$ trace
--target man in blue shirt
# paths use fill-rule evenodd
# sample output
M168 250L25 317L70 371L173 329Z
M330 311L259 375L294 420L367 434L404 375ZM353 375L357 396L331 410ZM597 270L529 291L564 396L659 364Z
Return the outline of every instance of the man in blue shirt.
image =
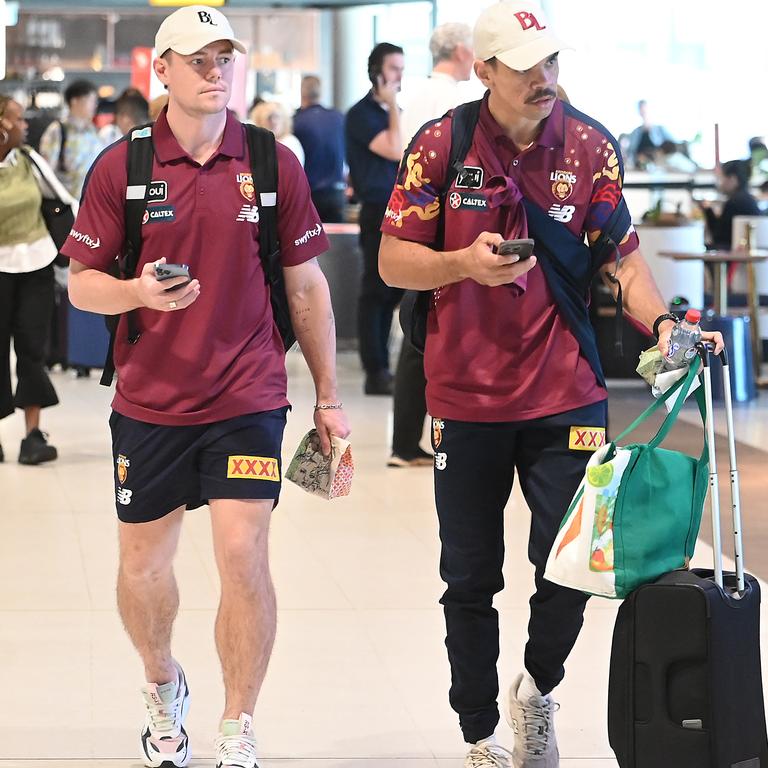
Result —
M302 145L305 155L304 169L310 184L312 199L322 222L344 222L345 193L344 168L345 149L344 142L344 117L339 111L323 107L320 103L321 85L318 77L310 75L303 77L301 85L301 107L294 116L294 133Z
M363 271L358 313L358 330L360 354L366 377L364 390L366 394L385 395L392 393L392 377L389 364L389 336L393 312L402 297L403 290L387 286L381 279L378 269L378 254L381 237L380 228L395 181L403 146L396 95L400 88L404 67L403 48L387 43L379 43L371 52L368 62L368 73L372 86L368 94L350 109L346 118L346 137L347 157L352 185L361 204L360 219L360 242L363 253Z

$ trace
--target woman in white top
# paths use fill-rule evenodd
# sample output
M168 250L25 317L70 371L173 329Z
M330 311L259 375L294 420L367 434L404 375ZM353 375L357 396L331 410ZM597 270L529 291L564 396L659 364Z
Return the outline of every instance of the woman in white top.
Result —
M296 156L303 167L305 160L305 155L301 144L297 138L292 132L292 120L286 108L280 102L261 102L254 106L250 113L249 118L252 123L258 126L272 131L278 141L288 147Z
M47 197L58 198L71 205L72 200L55 180L55 174L41 157L23 144L27 128L22 106L10 98L0 94L0 419L12 414L16 408L24 410L27 436L21 441L19 463L36 464L58 458L56 448L50 445L40 428L40 409L58 404L58 397L45 369L45 352L54 304L54 261L57 249L47 230L41 211L43 188ZM17 362L17 386L14 394L11 381L10 340L13 339ZM0 462L5 457L0 445Z

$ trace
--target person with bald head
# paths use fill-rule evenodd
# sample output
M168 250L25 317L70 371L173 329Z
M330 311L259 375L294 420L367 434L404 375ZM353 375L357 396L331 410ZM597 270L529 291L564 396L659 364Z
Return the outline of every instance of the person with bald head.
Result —
M321 105L321 81L316 75L306 75L301 81L301 107L294 116L294 134L301 144L305 155L304 167L310 186L313 201L322 222L343 222L346 203L345 193L344 166L345 148L343 115L336 110Z

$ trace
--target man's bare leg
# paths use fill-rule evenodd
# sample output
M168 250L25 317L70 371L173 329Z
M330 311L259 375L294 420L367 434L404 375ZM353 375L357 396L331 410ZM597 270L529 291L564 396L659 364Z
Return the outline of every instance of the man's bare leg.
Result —
M222 666L225 689L225 707L223 719L237 720L242 713L252 714L265 676L274 641L276 625L276 601L269 568L268 551L269 527L273 501L235 500L210 500L215 555L221 581L221 598L216 624L216 643Z
M177 675L171 651L171 634L179 603L178 591L173 569L173 561L179 538L185 507L180 507L159 520L147 523L130 524L121 522L119 526L120 558L117 589L118 607L125 629L144 662L146 681L161 684L175 680Z

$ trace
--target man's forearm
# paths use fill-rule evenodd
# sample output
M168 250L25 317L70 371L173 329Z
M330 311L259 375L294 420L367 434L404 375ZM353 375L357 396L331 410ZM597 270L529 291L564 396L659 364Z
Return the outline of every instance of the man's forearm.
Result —
M389 286L419 290L428 290L461 281L466 277L462 269L462 260L463 250L443 252L434 250L422 244L407 241L385 234L382 238L379 255L379 270L382 278Z
M293 327L314 382L316 390L317 402L337 402L335 322L327 282L322 279L301 290L288 294L288 299Z
M143 306L139 300L135 290L135 280L120 280L112 276L94 269L75 267L74 261L70 271L68 291L70 300L75 307L81 310L110 315L121 314Z
M668 311L648 265L638 249L622 259L617 275L622 287L623 302L626 310L630 315L652 331L655 319ZM613 274L613 266L609 265L602 271L609 274ZM609 282L615 298L617 294L617 287Z

